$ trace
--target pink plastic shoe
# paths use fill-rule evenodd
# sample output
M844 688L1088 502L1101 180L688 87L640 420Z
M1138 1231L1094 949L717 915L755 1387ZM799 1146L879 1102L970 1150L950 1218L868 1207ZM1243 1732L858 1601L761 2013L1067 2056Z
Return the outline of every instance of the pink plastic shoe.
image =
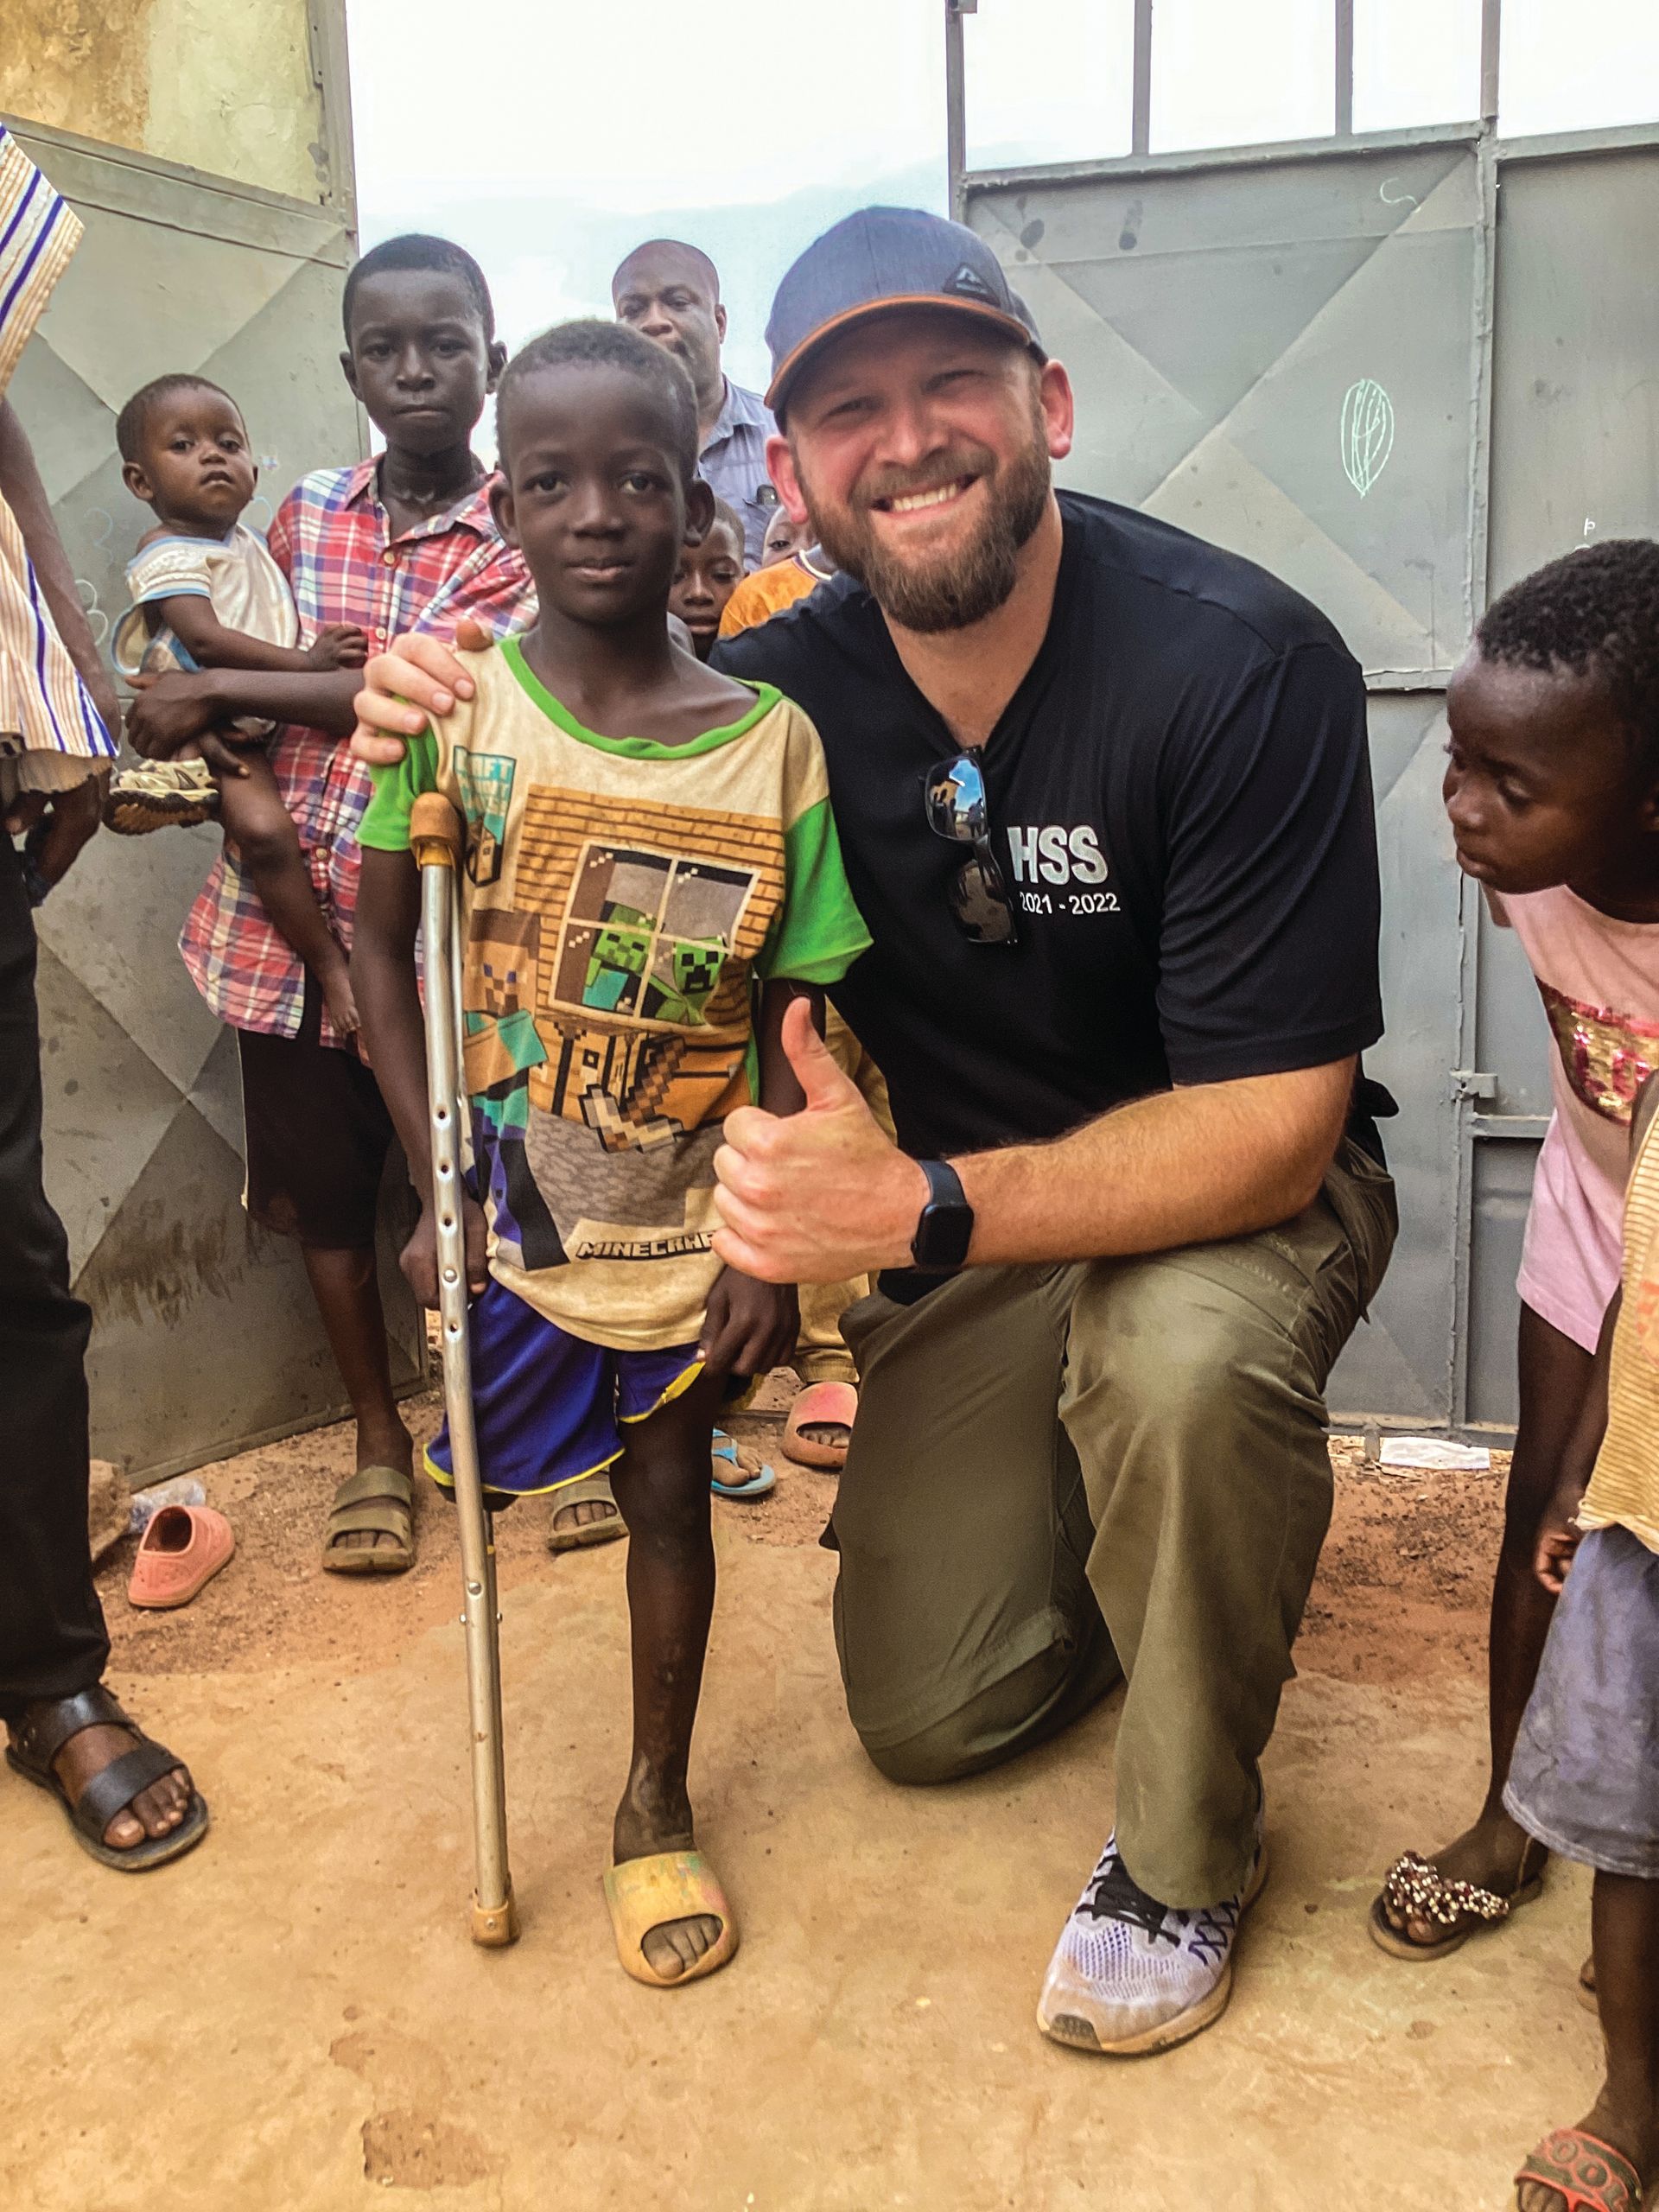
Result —
M234 1535L226 1516L210 1508L177 1505L162 1509L149 1522L141 1541L127 1595L135 1608L174 1609L190 1602L211 1578L227 1564L236 1549Z

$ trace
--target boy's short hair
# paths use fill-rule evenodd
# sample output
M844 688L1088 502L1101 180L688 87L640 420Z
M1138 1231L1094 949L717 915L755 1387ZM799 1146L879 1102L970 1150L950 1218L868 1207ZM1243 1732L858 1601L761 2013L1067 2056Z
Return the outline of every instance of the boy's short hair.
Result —
M1659 543L1650 539L1609 539L1580 548L1510 586L1488 609L1477 626L1476 640L1481 658L1489 662L1542 671L1562 669L1601 683L1636 741L1639 769L1659 775Z
M363 279L384 273L413 271L452 275L461 279L471 295L480 317L486 343L495 338L495 313L486 279L478 261L458 243L427 233L401 234L378 245L355 262L346 274L342 297L342 322L347 347L352 344L352 316L356 294Z
M116 422L115 435L118 453L124 464L137 461L152 410L160 404L177 393L193 390L209 391L225 399L241 416L239 406L223 389L207 378L193 372L174 372L155 378L135 392L122 407Z
M497 390L496 430L499 454L505 454L517 387L528 377L541 371L569 366L611 368L632 376L650 388L660 404L687 485L696 474L700 447L696 398L688 372L675 356L626 325L592 318L561 323L525 344L508 362Z
M739 550L740 560L744 557L747 545L746 528L742 519L730 505L716 497L709 535L715 529L723 526L734 537Z

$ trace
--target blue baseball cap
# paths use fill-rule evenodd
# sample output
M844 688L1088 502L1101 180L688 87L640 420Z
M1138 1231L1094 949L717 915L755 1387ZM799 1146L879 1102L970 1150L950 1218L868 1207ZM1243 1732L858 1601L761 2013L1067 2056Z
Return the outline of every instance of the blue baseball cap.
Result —
M970 229L923 210L877 207L857 211L823 234L798 257L779 284L766 334L772 365L766 404L779 414L786 404L788 387L806 359L823 343L860 321L901 308L950 308L1000 327L1043 362L1047 359L1027 306L1010 287L1001 264L987 243Z

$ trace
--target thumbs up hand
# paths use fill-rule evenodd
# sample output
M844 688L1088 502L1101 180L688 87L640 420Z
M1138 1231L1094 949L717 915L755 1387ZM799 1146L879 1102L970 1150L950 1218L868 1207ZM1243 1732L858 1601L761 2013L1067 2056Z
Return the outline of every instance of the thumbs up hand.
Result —
M715 1201L721 1224L713 1247L724 1263L759 1280L777 1283L835 1282L880 1268L909 1264L911 1242L929 1189L920 1166L892 1144L817 1032L807 1001L797 998L784 1015L780 1041L805 1099L799 1112L783 1117L751 1106L729 1115L714 1164L718 1181Z

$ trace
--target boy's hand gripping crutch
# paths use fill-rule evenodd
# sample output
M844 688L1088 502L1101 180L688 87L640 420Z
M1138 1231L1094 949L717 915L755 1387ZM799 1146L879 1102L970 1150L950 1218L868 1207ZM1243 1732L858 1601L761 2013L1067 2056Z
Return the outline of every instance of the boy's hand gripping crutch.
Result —
M486 1508L479 1465L472 1395L461 1138L466 1106L462 1084L459 868L465 838L461 817L440 793L426 793L414 802L410 839L421 878L427 1064L443 1378L463 1571L476 1870L471 1931L474 1942L493 1948L511 1944L519 1935L508 1863L496 1573L492 1517Z

